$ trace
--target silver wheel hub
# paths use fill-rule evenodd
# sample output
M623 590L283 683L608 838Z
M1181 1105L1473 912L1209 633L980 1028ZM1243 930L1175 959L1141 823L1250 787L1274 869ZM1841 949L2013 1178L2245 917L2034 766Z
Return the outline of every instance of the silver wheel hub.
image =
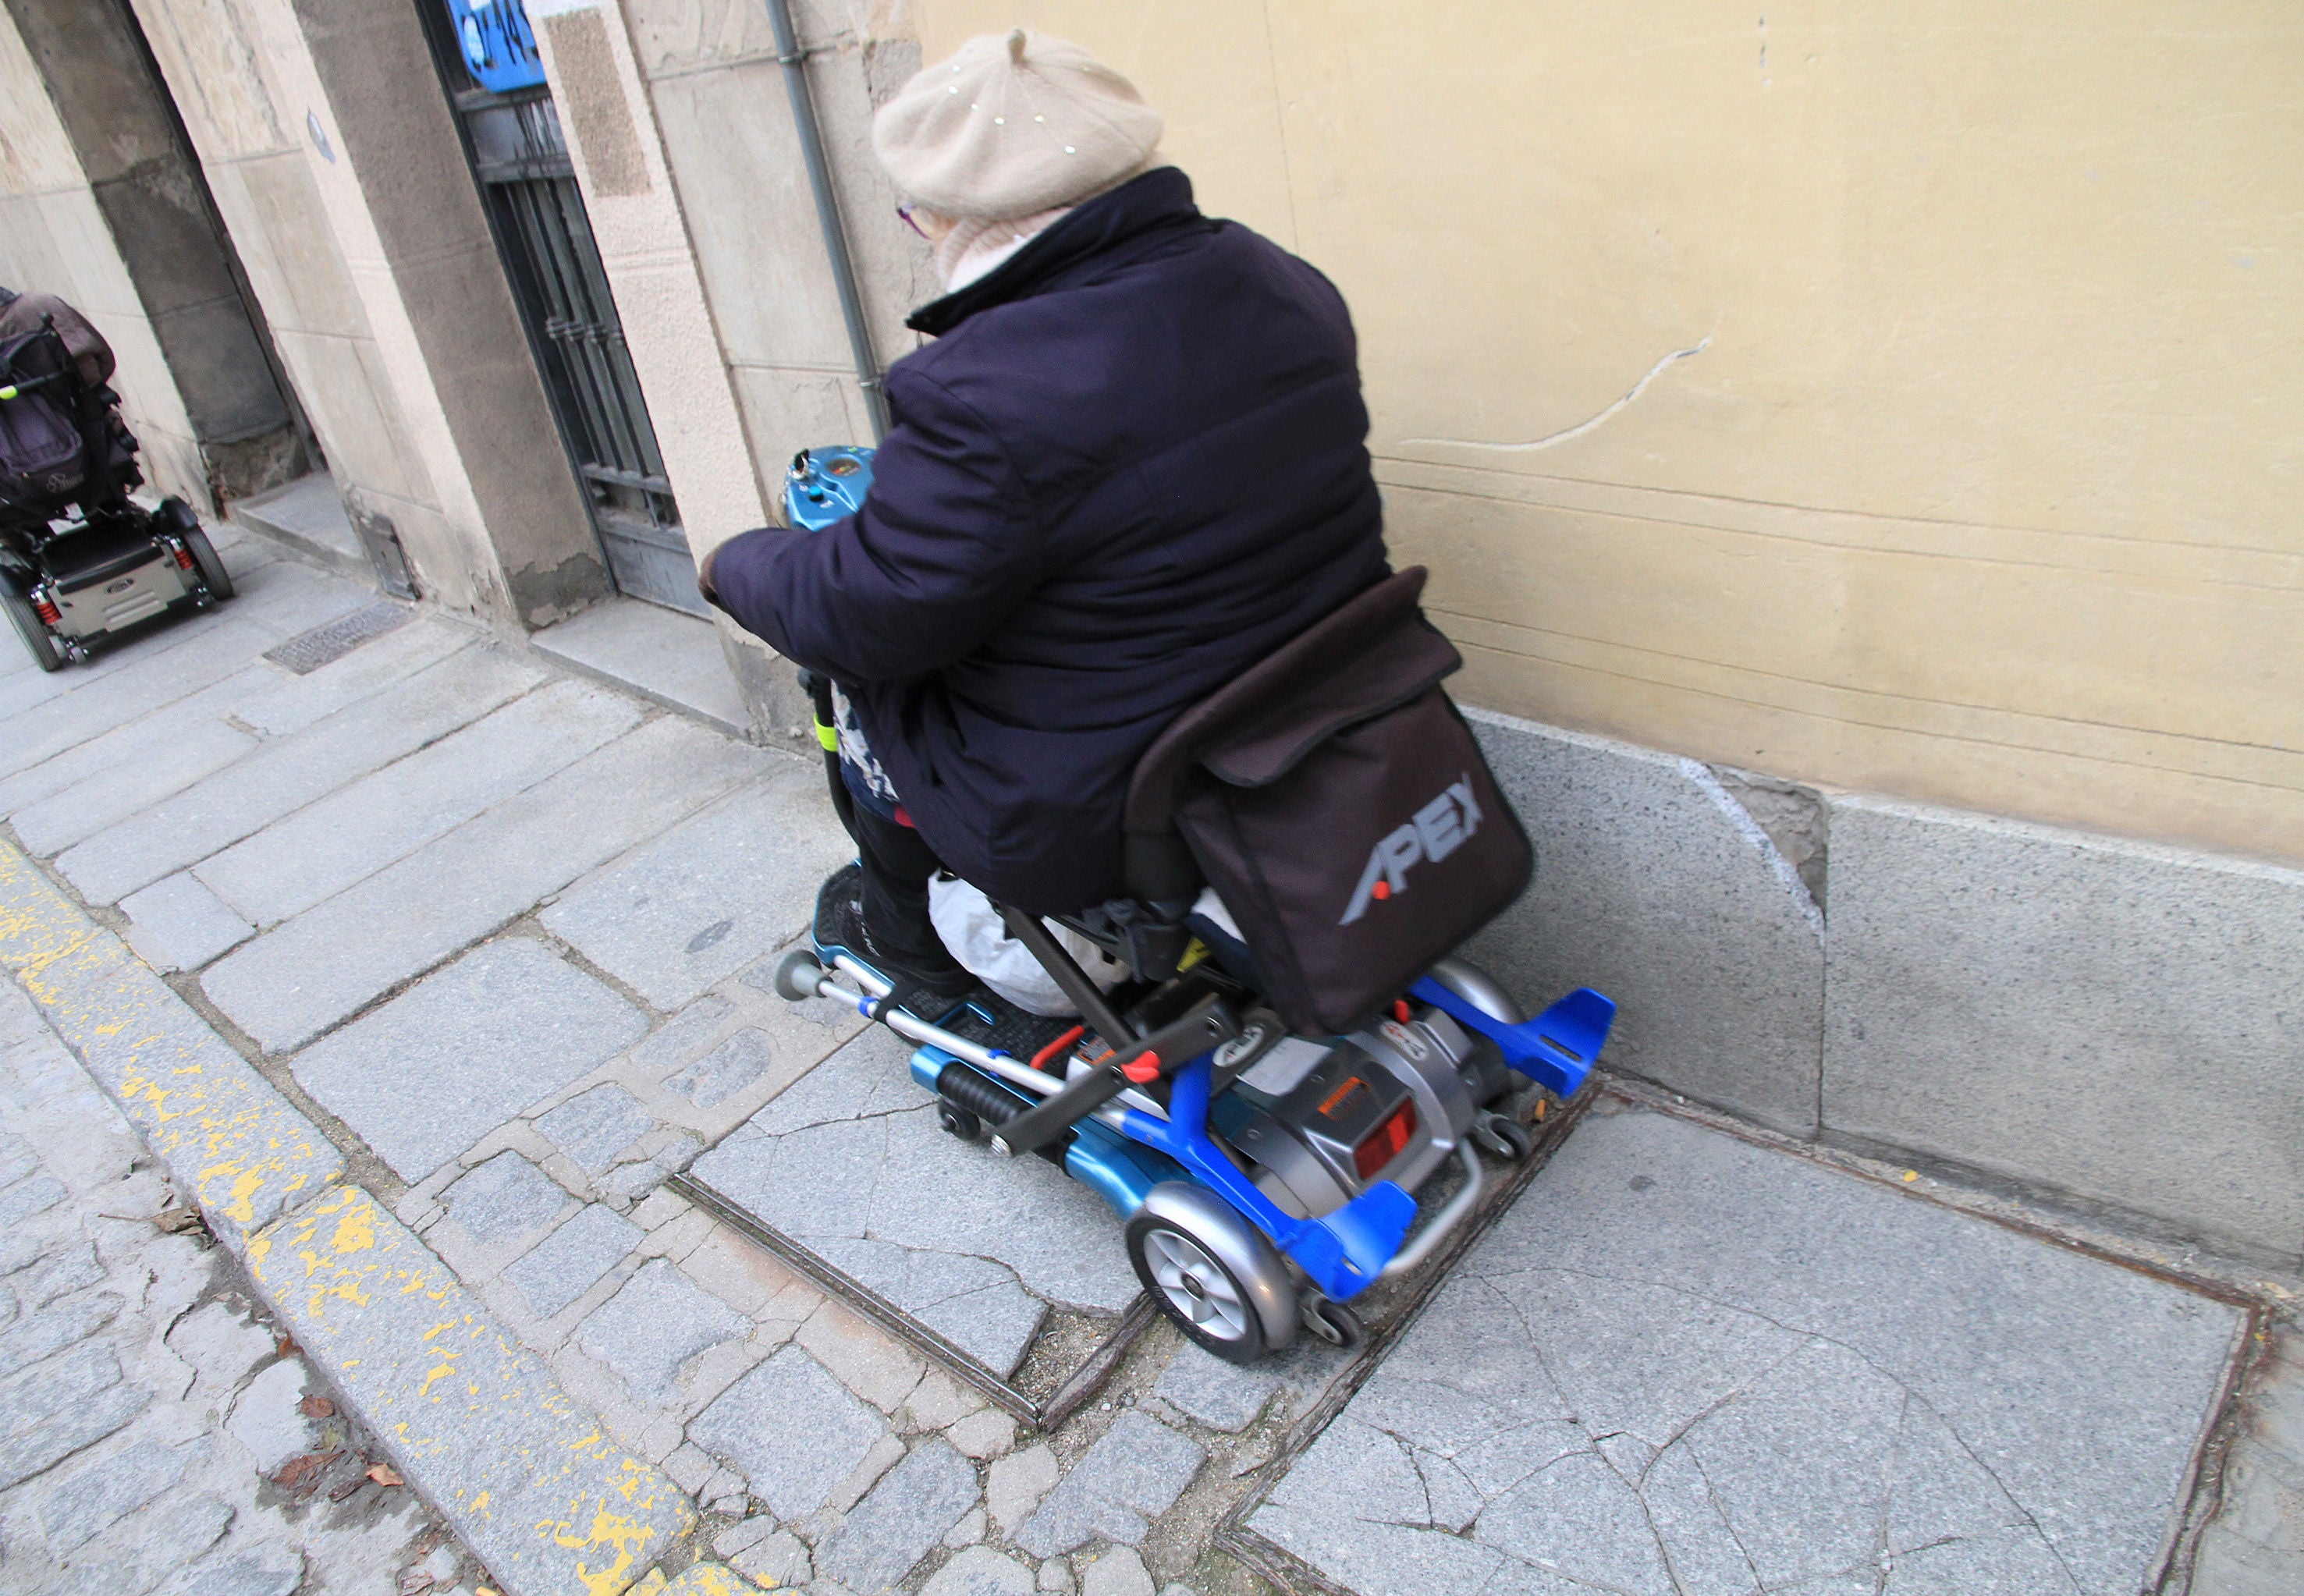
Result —
M1246 1336L1249 1308L1221 1266L1193 1240L1179 1232L1164 1229L1151 1231L1145 1238L1146 1258L1155 1279L1172 1308L1182 1318L1215 1339L1235 1340Z

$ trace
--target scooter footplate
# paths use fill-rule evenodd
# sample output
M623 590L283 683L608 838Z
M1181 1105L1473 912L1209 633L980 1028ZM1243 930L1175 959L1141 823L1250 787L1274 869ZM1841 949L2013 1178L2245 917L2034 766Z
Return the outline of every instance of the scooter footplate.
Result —
M944 1027L967 1041L1028 1060L1051 1043L1080 1022L1075 1019L1042 1018L1025 1011L987 992L981 992L944 1022Z

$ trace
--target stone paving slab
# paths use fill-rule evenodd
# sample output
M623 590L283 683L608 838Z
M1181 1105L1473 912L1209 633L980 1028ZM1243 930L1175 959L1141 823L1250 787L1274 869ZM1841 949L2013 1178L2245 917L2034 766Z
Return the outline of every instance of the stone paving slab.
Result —
M12 710L0 693L0 776L13 776L114 729L158 712L241 671L277 638L272 630L245 617L233 617L170 639L173 646L149 654L140 653L107 677L65 683L52 696ZM42 678L52 683L68 672Z
M1068 1552L1097 1538L1132 1546L1143 1542L1151 1522L1172 1507L1205 1460L1207 1451L1197 1442L1142 1412L1124 1413L1049 1494L1015 1535L1017 1543L1041 1558Z
M862 1464L883 1433L883 1417L873 1407L846 1389L802 1349L788 1346L758 1365L724 1393L689 1427L692 1441L740 1471L756 1495L784 1520L799 1520L817 1512ZM804 1445L792 1445L792 1437L806 1437Z
M585 674L619 684L669 708L694 716L737 738L749 735L751 723L713 621L618 595L533 635L532 644L538 651Z
M256 738L218 720L178 724L174 734L127 764L103 769L11 815L20 842L37 857L49 857L125 819L244 757L259 745Z
M0 987L0 1179L54 1183L71 1195L12 1227L0 1275L0 1451L10 1460L0 1504L0 1587L21 1596L399 1596L404 1572L420 1571L442 1595L488 1582L409 1489L365 1477L379 1454L371 1437L344 1413L302 1406L323 1389L310 1366L258 1311L230 1254L194 1231L174 1234L148 1221L172 1195L134 1134L13 983Z
M209 969L201 981L213 1001L269 1052L292 1050L397 984L429 968L694 809L792 756L752 750L672 716L651 722L235 951Z
M89 901L106 903L199 861L352 781L463 726L538 685L543 674L504 650L482 648L460 653L300 731L268 744L250 756L67 850L58 857L57 867Z
M856 852L826 792L821 771L797 761L687 821L563 897L540 917L546 927L665 1010L676 1009L807 928L820 882Z
M344 574L367 578L371 570L368 554L353 528L341 494L326 472L318 471L251 499L239 501L230 507L235 519L251 523L258 536L272 537L301 550Z
M239 714L241 706L262 699L283 678L267 664L250 664L193 693L106 728L93 729L86 739L0 778L0 815L12 816L93 775L132 764L169 746L194 722Z
M199 863L192 873L254 925L267 927L314 906L516 793L524 790L634 728L644 711L631 699L576 682L549 683L395 763L346 784L287 818Z
M233 718L268 736L285 736L391 686L460 651L483 644L487 635L474 625L446 617L428 616L365 644L304 677L265 665L266 688L233 706Z
M411 1183L421 1181L486 1132L579 1077L645 1034L648 1021L627 1001L530 938L509 937L481 946L297 1057L292 1068L297 1081Z
M1001 1379L1014 1373L1051 1312L1064 1308L1114 1324L1139 1292L1115 1218L1098 1196L1042 1160L1009 1160L949 1136L938 1127L934 1098L913 1083L906 1068L911 1045L877 1026L846 1044L697 1161L691 1176L951 1341Z
M192 1194L214 1233L239 1251L249 1235L292 1202L339 1178L343 1158L288 1102L114 935L95 925L13 849L0 845L0 965L15 972L56 1030Z
M185 697L133 707L130 715L106 730L91 722L87 739L0 779L0 814L12 815L89 777L133 766L185 735L188 726L203 720L226 718L264 735L277 737L295 731L481 639L482 634L468 625L430 617L365 646L308 677L299 678L259 660Z
M1460 1265L1414 1327L1248 1521L1254 1535L1360 1594L1606 1591L1645 1596L1738 1596L1769 1592L2129 1596L2153 1578L2244 1322L2240 1310L2169 1284L1665 1115L1630 1109L1589 1114L1516 1204Z
M190 874L180 872L123 899L119 907L131 921L127 934L130 944L159 971L197 969L255 934L255 928Z
M693 1527L694 1511L672 1481L603 1435L595 1418L568 1398L542 1361L500 1325L413 1233L359 1187L338 1187L253 1238L250 1271L276 1303L298 1341L358 1405L393 1454L395 1462L497 1575L521 1592L620 1591Z

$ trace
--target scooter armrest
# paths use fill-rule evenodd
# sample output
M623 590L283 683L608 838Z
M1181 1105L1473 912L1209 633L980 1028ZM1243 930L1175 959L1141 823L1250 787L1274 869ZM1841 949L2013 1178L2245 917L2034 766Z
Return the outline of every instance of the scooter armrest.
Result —
M1034 1152L1137 1082L1128 1072L1130 1067L1150 1063L1156 1072L1146 1080L1164 1075L1241 1034L1238 1021L1224 1001L1210 995L1167 1026L1113 1051L1055 1094L1002 1126L992 1140L995 1148L1012 1157Z

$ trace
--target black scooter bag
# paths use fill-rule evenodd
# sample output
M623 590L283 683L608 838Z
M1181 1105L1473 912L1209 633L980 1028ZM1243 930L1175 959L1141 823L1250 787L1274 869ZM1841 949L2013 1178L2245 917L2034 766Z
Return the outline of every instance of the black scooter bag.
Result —
M1178 720L1148 753L1132 784L1126 823L1132 880L1179 840L1239 924L1268 997L1293 1029L1336 1034L1357 1027L1518 898L1533 875L1534 849L1496 782L1470 730L1439 683L1461 665L1461 656L1417 607L1426 572L1416 567L1380 582Z

